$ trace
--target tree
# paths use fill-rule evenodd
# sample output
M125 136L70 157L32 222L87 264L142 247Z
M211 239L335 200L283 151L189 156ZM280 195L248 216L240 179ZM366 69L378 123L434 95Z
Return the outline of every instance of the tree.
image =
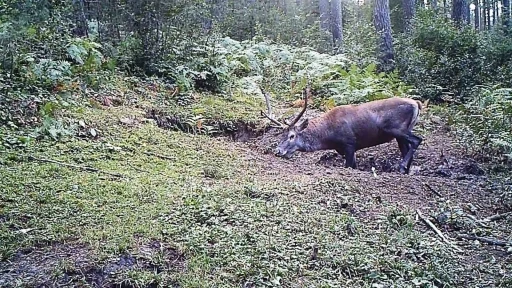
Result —
M330 5L329 0L319 0L320 23L322 29L328 31L330 28Z
M338 45L341 45L343 41L342 19L342 5L341 0L333 0L331 4L332 6L332 31L334 43Z
M437 0L431 0L431 8L435 11L437 12L438 7L438 3Z
M479 30L480 28L480 9L479 0L474 0L475 10L474 9L475 17L474 19L475 29Z
M510 28L510 1L508 0L503 0L502 11L502 20L505 27Z
M403 0L402 3L403 8L404 26L404 27L407 32L409 30L411 25L411 21L415 14L415 4L416 6L415 0Z
M464 0L453 0L452 13L452 18L457 25L461 25L464 18L465 11L464 6Z
M470 4L471 0L464 0L464 4L463 2L464 8L463 13L463 17L465 21L465 24L470 25L471 23L471 16Z
M380 63L379 70L384 71L390 71L394 69L394 65L393 36L392 38L391 27L389 5L389 0L376 0L374 8L374 24L376 31L379 36L378 51L378 56Z

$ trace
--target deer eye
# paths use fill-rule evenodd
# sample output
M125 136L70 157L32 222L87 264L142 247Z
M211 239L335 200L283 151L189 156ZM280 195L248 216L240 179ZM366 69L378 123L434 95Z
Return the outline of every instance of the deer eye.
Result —
M290 140L293 140L295 138L295 134L291 134L289 137Z

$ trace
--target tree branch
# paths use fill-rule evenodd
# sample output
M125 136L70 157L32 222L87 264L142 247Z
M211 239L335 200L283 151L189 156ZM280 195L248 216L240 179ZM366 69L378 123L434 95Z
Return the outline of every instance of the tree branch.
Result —
M501 240L491 238L476 236L466 235L462 234L458 234L457 237L457 238L461 239L470 240L478 240L478 241L492 245L499 246L503 246L512 245L512 242L508 242Z
M417 208L416 212L420 219L424 221L432 230L438 234L443 241L453 247L456 251L461 252L462 252L462 250L449 241L441 231L429 220L423 216L421 212Z

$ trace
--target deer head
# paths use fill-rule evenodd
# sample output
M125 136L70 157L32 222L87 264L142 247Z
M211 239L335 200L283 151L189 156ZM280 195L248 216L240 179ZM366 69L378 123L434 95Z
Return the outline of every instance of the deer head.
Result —
M310 86L309 83L302 93L304 98L304 106L299 114L289 123L285 122L283 123L275 119L272 115L270 103L269 94L261 89L266 101L267 109L267 113L261 111L261 114L278 126L276 127L282 129L280 140L277 150L275 152L276 155L284 158L290 158L296 150L301 150L305 145L303 136L302 138L302 132L308 127L308 120L306 119L298 123L301 118L304 114L307 108L307 101L310 94Z

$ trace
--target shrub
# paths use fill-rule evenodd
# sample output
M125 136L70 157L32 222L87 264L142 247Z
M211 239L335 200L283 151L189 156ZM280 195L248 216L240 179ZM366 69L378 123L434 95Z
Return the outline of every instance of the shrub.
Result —
M467 103L459 106L458 113L454 115L451 120L462 143L470 153L476 153L490 157L499 157L504 156L506 161L512 160L512 89L508 88L500 88L496 86L479 86L473 89L470 99Z
M504 32L499 29L477 32L470 26L465 26L459 29L448 19L441 15L437 15L432 11L420 10L411 32L398 37L396 45L397 56L396 61L402 79L409 84L415 86L421 96L435 100L442 100L442 96L448 94L460 100L469 99L473 86L485 84L495 84L503 82L510 83L512 76L511 72L512 62L509 56L512 51L512 39L506 36Z

